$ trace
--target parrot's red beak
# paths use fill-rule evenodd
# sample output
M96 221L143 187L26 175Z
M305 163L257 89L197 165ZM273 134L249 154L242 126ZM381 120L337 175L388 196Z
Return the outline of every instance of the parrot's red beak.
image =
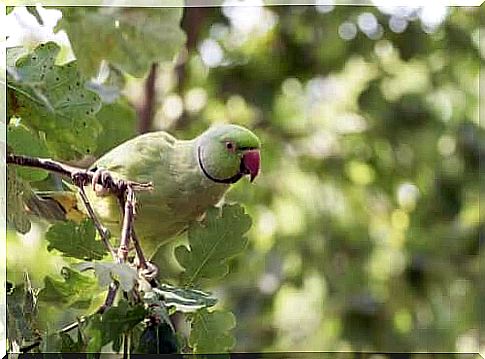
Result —
M259 173L260 169L260 154L259 150L254 149L252 150L245 151L242 158L242 163L244 167L246 174L247 172L250 176L250 180L252 183Z

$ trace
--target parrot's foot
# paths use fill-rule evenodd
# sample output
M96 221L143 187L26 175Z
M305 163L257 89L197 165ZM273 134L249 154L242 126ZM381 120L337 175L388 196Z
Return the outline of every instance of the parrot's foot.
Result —
M95 192L97 196L106 196L109 192L110 186L114 181L113 177L109 171L105 169L100 167L101 168L96 168L94 173L92 179L91 183L93 191Z
M146 268L140 270L140 274L149 282L153 281L154 280L158 277L159 273L159 269L154 263L147 261L146 262Z

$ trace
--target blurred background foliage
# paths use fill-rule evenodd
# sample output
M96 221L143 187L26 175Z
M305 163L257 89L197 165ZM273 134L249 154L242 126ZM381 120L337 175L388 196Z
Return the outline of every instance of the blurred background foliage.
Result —
M227 0L224 7L184 8L181 26L186 36L186 44L173 63L154 63L142 79L111 69L92 83L107 104L96 116L103 127L95 154L74 162L86 165L113 146L144 131L162 129L182 138L192 138L214 123L229 122L251 127L262 139L263 172L254 185L241 180L226 198L243 204L254 220L246 252L232 261L230 275L212 291L237 318L235 351L361 350L378 351L479 351L479 327L485 322L483 268L478 267L485 254L479 252L485 224L479 205L480 188L479 171L485 148L483 123L479 122L479 69L485 57L483 30L485 12L480 8L463 8L432 5L423 7L317 6L233 7ZM19 283L26 268L35 286L41 287L43 276L59 271L64 260L45 249L42 222L24 236L8 233L8 278ZM170 245L157 255L165 281L176 271ZM79 15L72 9L61 9L66 18ZM72 31L73 25L62 27L62 19L58 28ZM53 307L42 315L57 315Z

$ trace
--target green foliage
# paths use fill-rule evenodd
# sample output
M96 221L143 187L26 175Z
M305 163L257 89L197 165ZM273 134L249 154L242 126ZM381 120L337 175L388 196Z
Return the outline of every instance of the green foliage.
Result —
M228 332L235 327L235 318L233 314L229 312L217 310L210 312L206 309L202 309L192 314L191 327L191 333L189 339L189 345L193 348L195 353L217 353L226 352L232 349L235 344L235 338Z
M91 276L82 274L78 271L68 267L63 267L61 271L62 280L54 278L50 276L45 277L44 282L44 287L39 294L39 300L54 305L61 305L64 307L69 307L83 309L89 308L92 298L92 294L98 287L97 281Z
M98 138L98 143L95 155L100 156L116 146L136 135L136 114L132 106L123 102L119 101L114 103L104 105L96 115L97 118L103 129Z
M41 347L41 351L49 353L50 352L71 353L81 353L86 350L86 346L85 339L83 336L82 330L77 330L76 340L68 333L58 332L60 333L54 333L47 335L47 337L43 339Z
M44 141L36 136L32 130L21 124L9 124L7 127L7 142L13 153L23 155L41 157L47 157L48 151ZM16 170L18 175L27 181L40 181L44 179L48 176L48 172L42 170L26 168L17 168Z
M85 345L85 344L81 335L81 331L78 331L78 334L76 342L69 334L65 333L59 333L60 345L59 345L61 354L63 352L80 353L84 351Z
M21 233L26 233L30 230L31 226L30 220L25 212L24 206L24 202L29 199L32 195L30 187L27 182L18 177L16 168L8 167L7 170L7 201L8 205L7 218L7 224L11 226Z
M108 252L102 242L96 239L96 230L92 220L87 219L79 224L71 221L67 222L61 222L53 224L46 233L45 237L49 244L46 248L50 251L55 249L61 252L63 256L86 260L101 259Z
M37 291L33 289L27 275L25 275L24 283L14 287L9 291L7 293L7 317L8 339L10 345L23 346L31 344L39 339L39 334L37 330L37 316L38 312L37 301Z
M227 260L243 251L247 243L247 238L244 236L251 226L251 218L247 215L242 207L238 205L224 205L221 209L215 208L210 208L207 212L204 222L195 222L189 227L188 234L189 243L190 247L180 246L176 248L175 255L178 261L186 270L183 274L185 286L195 286L204 280L213 279L219 279L226 275L228 271Z
M117 306L110 307L106 312L101 315L99 314L93 316L89 319L89 323L86 329L86 334L91 338L88 343L87 351L95 352L99 352L102 346L112 342L114 347L119 349L119 347L122 341L122 335L132 329L145 318L146 312L145 308L141 305L130 305L126 300L121 300Z
M73 49L79 60L80 67L87 76L95 76L103 59L116 67L134 76L140 77L144 75L151 64L166 61L172 61L185 41L185 33L178 27L182 14L182 8L128 8L104 7L100 8L74 7L70 8L62 8L63 18L59 26L66 30L71 41Z
M84 87L85 82L78 72L76 62L72 62L62 66L55 65L55 60L60 48L53 41L38 46L33 52L17 60L14 67L9 69L8 88L11 92L12 104L9 108L9 112L13 115L22 118L23 123L35 130L44 132L46 144L50 152L57 158L68 159L94 152L97 136L100 131L100 126L95 116L101 105L98 95Z

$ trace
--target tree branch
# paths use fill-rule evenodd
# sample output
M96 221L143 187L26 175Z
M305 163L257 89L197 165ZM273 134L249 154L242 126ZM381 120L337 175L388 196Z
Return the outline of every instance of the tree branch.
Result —
M138 110L139 121L138 126L138 132L142 134L147 132L151 129L153 120L156 98L156 82L158 65L157 63L153 63L150 68L150 71L145 83L145 92L143 102Z
M175 69L175 73L177 74L178 82L177 89L179 94L182 95L186 88L187 76L187 62L191 54L196 48L198 42L202 31L206 25L206 19L210 12L210 8L200 7L197 8L193 7L185 7L181 25L187 36L186 48L188 52L179 54L178 64ZM178 130L186 128L189 123L189 115L184 107L182 114L174 124L173 128Z
M23 155L7 154L6 160L7 164L11 164L42 169L70 178L73 182L77 181L81 182L85 185L92 181L94 173L85 169L64 164L50 159L24 156ZM116 195L124 194L126 190L126 186L131 186L135 190L149 190L153 189L153 183L141 183L130 181L119 180L117 181L110 181L105 184L110 192ZM103 185L101 182L97 183Z

